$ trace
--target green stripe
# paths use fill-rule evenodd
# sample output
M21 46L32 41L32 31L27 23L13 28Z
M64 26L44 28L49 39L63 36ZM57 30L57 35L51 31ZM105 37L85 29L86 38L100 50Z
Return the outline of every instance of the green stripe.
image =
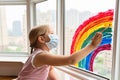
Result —
M96 34L96 32L99 32L106 28L99 28L98 30L94 31L92 34L89 35L88 38L84 41L84 43L82 44L82 47L80 47L81 50L83 48L86 46L91 43L91 40L92 38ZM105 36L106 37L107 34L107 37L111 37L112 36L112 34L110 34L112 32L112 28L109 28L105 30L103 33L103 36ZM78 67L80 67L80 68L84 68L85 61L86 61L85 58L80 61L78 64ZM110 33L109 33L110 32Z

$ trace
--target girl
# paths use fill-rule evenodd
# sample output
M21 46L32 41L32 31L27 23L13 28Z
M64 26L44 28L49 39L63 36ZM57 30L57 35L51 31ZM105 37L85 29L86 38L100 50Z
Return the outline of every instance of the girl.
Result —
M49 52L50 50L57 47L58 42L58 38L53 32L52 28L48 25L43 25L36 27L31 30L29 34L29 38L31 50L31 54L30 56L24 65L18 76L18 80L48 80L46 79L53 80L57 80L58 78L54 76L55 72L54 74L54 68L51 66L58 66L69 65L73 65L81 60L86 56L99 45L102 39L102 33L98 32L93 38L91 44L90 44L84 48L79 51L78 51L73 54L69 56L62 56L54 55Z

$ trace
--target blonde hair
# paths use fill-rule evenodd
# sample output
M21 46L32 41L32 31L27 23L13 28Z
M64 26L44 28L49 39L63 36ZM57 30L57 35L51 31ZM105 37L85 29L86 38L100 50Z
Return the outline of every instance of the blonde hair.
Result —
M48 30L50 26L48 25L39 25L41 26L37 26L31 29L31 31L29 33L29 38L31 50L32 53L34 47L35 48L36 48L36 44L37 40L40 35L44 35L47 31L48 33Z

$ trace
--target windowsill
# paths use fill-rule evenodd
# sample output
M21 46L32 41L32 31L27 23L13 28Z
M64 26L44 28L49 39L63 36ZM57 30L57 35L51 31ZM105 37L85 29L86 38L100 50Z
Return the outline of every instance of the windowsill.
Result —
M71 66L59 66L61 67L58 66L54 67L58 70L59 70L69 75L70 75L75 78L79 80L79 79L84 80L109 80L109 79L99 75L95 74L91 72L80 69L75 68Z
M0 62L20 62L25 63L29 55L28 53L0 53Z

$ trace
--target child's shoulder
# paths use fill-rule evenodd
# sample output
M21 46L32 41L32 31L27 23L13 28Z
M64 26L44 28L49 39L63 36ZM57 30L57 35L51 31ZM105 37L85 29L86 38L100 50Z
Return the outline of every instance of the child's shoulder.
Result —
M48 51L39 49L37 50L36 50L35 54L40 55L50 54Z
M39 52L35 55L33 55L35 60L42 61L48 59L51 54L49 52L45 51L41 51Z
M33 54L38 53L46 53L47 51L40 49L35 49L33 53Z

